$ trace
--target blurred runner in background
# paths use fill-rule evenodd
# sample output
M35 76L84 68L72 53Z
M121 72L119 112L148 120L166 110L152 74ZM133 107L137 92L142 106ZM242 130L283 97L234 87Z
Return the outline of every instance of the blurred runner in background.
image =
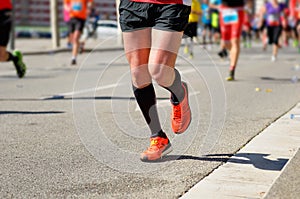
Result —
M206 40L208 36L209 44L212 44L212 29L211 20L209 4L209 0L203 0L202 4L201 2L202 18L203 27L202 36L203 40L202 38L204 48L206 48L207 41L206 43Z
M244 22L244 8L245 4L244 0L234 0L236 1L228 0L222 0L222 4L220 8L220 17L221 31L222 41L224 42L225 46L230 52L230 59L229 76L227 77L227 81L231 81L235 80L235 72L239 56L240 50L240 39L242 31L242 26Z
M261 25L263 22L263 18L266 13L267 30L268 38L268 43L273 46L273 50L271 60L273 62L277 60L278 51L279 47L279 39L281 35L282 31L282 17L284 13L283 13L286 6L282 3L279 3L278 0L271 0L267 2L266 2L262 10L261 17Z
M72 47L71 40L72 42L71 34L70 19L70 10L66 8L68 8L71 6L68 4L66 5L64 5L63 8L63 12L64 22L66 23L67 29L67 47L71 49ZM65 1L64 3L66 3Z
M16 50L12 53L8 51L7 52L7 47L9 40L11 32L11 29L13 21L12 14L12 10L13 8L10 0L1 0L0 7L0 62L6 62L11 61L13 62L19 78L25 77L24 76L26 72L26 66L24 62L23 61L23 57L21 52Z
M83 34L81 35L80 42L80 48L79 53L83 53L84 51L85 42L86 42L88 38L96 38L97 36L96 32L97 28L97 24L99 19L100 19L99 14L97 13L95 8L92 8L88 17L87 17L83 31Z
M90 12L90 10L92 6L93 0L64 0L64 5L66 10L70 12L70 17L71 17L70 21L70 25L72 42L72 54L71 65L76 65L77 63L77 57L79 49L79 44L80 46L79 40L83 30L85 23L85 21Z
M294 26L294 35L293 35L295 40L294 41L293 45L296 47L298 47L298 51L300 54L300 0L290 0L289 3L289 8L290 14L288 19L289 23L289 24L293 24L291 26L295 25Z
M185 54L189 54L189 58L192 59L194 55L193 48L194 50L194 39L198 40L197 36L198 36L197 32L199 20L199 16L200 16L202 12L201 10L201 6L198 0L192 0L191 7L191 12L189 16L189 20L188 25L185 30L184 33L184 40L185 44L184 51Z

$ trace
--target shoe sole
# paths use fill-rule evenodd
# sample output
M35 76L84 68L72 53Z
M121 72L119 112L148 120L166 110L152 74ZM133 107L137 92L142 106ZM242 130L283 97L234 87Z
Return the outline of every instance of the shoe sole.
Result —
M164 157L165 156L174 150L173 149L173 148L171 144L169 144L166 149L162 152L162 154L160 158Z
M235 81L235 79L230 77L228 77L227 76L226 81Z
M165 156L171 152L173 151L173 148L170 142L169 144L166 148L162 153L160 157L156 159L151 160L147 159L140 158L141 161L146 162L152 162L159 161Z

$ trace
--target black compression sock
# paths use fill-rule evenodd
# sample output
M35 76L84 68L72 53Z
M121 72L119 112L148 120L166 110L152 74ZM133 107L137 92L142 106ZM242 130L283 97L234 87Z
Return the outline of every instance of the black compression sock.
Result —
M173 83L172 85L168 87L163 87L165 88L169 91L171 92L171 99L172 103L176 104L181 102L182 101L183 101L185 93L182 85L180 73L175 69L174 70L175 74L175 78Z
M157 136L162 131L158 115L156 104L156 97L154 88L152 84L151 84L146 87L139 89L134 86L133 87L135 97L138 104L147 123L151 131L151 138L153 134L153 136Z
M166 134L165 135L165 131L164 133L162 130L158 132L159 133L153 134L151 136L151 138L157 137L166 138L164 139L168 138Z
M19 62L18 61L18 57L14 56L9 52L7 52L9 56L8 55L8 60L6 61L13 61L15 63Z

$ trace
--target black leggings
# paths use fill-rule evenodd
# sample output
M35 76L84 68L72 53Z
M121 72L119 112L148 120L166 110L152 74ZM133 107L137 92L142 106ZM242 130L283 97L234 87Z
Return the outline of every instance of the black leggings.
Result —
M5 47L6 47L9 41L9 39L12 23L11 10L0 10L0 46Z
M275 44L277 45L279 44L279 40L282 30L282 26L269 26L267 27L267 31L269 42L267 43L271 44Z

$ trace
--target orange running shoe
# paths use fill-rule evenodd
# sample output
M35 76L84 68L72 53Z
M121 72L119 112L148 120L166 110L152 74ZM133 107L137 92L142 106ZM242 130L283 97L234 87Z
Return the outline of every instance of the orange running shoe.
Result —
M172 148L171 143L170 143L168 138L156 137L150 139L150 146L146 151L142 153L140 159L143 161L154 161L171 152L172 150Z
M186 83L184 81L182 84L185 92L185 96L182 102L176 105L176 104L171 103L172 105L172 110L171 119L172 129L174 133L179 134L183 133L189 126L191 121L191 111L189 106L188 95L188 88Z

